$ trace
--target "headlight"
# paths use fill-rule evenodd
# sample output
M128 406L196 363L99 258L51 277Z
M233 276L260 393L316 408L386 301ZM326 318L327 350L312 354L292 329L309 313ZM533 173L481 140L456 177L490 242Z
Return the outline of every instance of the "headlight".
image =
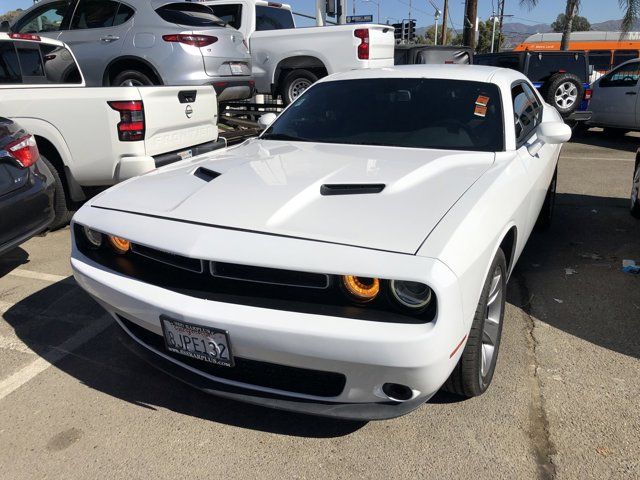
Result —
M130 248L130 241L120 237L112 236L108 236L109 243L116 252L120 254L124 254L128 252Z
M378 278L374 278L351 276L342 276L342 284L348 296L352 299L358 302L365 303L370 301L376 298L380 291L380 282Z
M392 280L390 287L393 296L397 302L404 306L413 310L418 310L424 308L431 302L432 296L432 291L428 286L418 282Z
M88 242L89 246L96 249L102 247L104 237L102 233L96 231L84 226L82 230L85 238Z

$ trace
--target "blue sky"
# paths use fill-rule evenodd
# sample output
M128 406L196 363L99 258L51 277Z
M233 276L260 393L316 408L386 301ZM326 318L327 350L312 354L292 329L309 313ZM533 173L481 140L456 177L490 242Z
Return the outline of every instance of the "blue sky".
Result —
M506 6L505 13L514 15L513 21L530 24L537 23L549 23L554 20L559 13L564 12L565 1L559 0L539 0L538 6L532 10L520 7L520 0L506 0ZM622 16L617 0L582 0L582 6L580 14L587 17L592 23L621 18ZM380 20L384 23L387 17L393 23L397 19L407 18L409 0L380 0ZM417 19L419 26L433 24L433 8L429 5L427 0L413 0L413 17ZM450 0L451 19L456 30L461 28L462 23L464 0ZM373 14L375 19L377 8L375 3L358 0L347 0L349 13L352 11L352 2L356 1L356 14ZM280 0L291 4L295 11L312 14L315 4L315 0ZM33 4L32 0L0 0L0 12L17 8L26 8ZM492 11L492 4L497 4L497 0L479 0L479 17L488 18ZM435 0L441 8L444 0Z

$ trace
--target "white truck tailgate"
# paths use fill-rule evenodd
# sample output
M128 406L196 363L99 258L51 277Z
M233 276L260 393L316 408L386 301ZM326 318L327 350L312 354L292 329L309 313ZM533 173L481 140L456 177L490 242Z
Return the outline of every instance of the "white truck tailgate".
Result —
M218 139L217 116L217 101L215 92L212 86L188 86L164 87L139 87L140 95L143 100L146 130L145 135L145 147L147 155L152 156L187 148Z
M370 41L370 60L393 59L394 55L395 42L394 31L392 27L379 25L366 25L369 29Z

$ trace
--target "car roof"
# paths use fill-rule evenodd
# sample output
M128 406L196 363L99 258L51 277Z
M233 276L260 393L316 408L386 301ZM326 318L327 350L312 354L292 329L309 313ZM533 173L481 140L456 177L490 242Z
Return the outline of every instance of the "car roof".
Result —
M53 45L60 47L65 46L63 42L56 40L40 36L36 34L35 35L39 37L39 40L32 40L16 38L11 38L9 33L0 32L0 41L21 41L39 43ZM27 34L30 35L32 34Z
M489 66L458 64L433 64L431 65L402 65L384 68L355 70L334 74L324 78L320 81L385 78L428 78L464 80L498 84L497 79L508 83L527 78L519 72L509 69Z

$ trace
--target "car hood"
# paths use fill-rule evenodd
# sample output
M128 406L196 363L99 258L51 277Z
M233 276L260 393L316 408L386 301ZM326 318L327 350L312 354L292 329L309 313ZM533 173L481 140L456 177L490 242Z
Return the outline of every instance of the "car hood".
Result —
M175 220L384 250L413 254L444 215L463 194L493 163L495 154L473 152L271 141L255 139L240 146L160 169L106 191L92 202L92 206L125 211ZM321 185L385 184L379 193L335 195L321 195Z

